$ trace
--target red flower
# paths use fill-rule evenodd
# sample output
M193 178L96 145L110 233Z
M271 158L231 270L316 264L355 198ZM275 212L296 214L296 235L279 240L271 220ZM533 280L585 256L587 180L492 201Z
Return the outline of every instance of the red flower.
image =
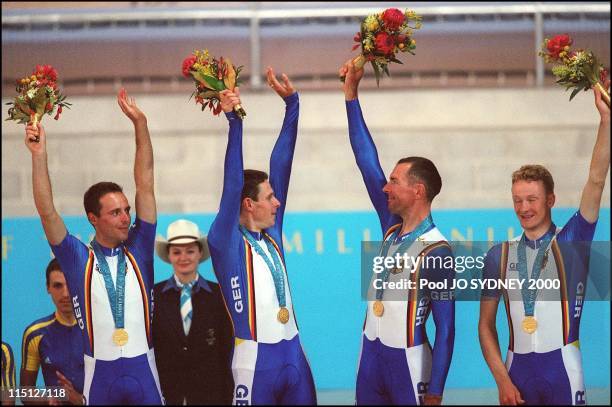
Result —
M36 65L36 68L34 73L32 74L40 78L45 78L52 81L56 81L57 79L57 71L50 65Z
M51 103L47 103L45 107L45 111L48 112L52 110L53 109L53 105Z
M359 32L358 31L354 37L354 41L357 42L361 42L361 33Z
M564 47L572 45L572 39L566 34L558 35L548 40L546 46L548 51L551 58L558 59L560 52L564 51Z
M54 118L56 120L58 120L60 116L60 115L62 112L62 105L59 105L58 108L57 112Z
M182 64L182 72L185 77L190 77L190 70L193 65L196 61L197 60L196 56L192 55L191 55L184 59L184 60Z
M390 35L385 32L381 32L376 35L375 40L376 50L381 53L385 55L389 55L393 53L395 45L395 41L394 37Z
M385 27L391 30L396 30L403 24L405 20L405 16L403 12L396 8L389 8L383 12L382 17Z

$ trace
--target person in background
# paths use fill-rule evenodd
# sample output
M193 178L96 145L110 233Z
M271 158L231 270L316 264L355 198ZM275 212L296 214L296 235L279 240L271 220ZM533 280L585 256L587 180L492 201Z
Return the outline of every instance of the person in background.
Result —
M84 381L83 345L80 330L73 312L72 303L65 277L57 259L51 259L46 269L46 284L47 290L55 306L54 312L29 324L24 331L22 346L22 361L20 375L20 381L21 387L31 386L35 388L39 370L42 370L45 386L50 387L62 386L69 380L68 397L71 404L82 404L82 396ZM23 404L39 404L29 400L22 398Z
M158 237L155 246L157 255L164 261L172 265L173 273L169 279L156 284L154 288L153 341L157 366L163 395L168 405L230 405L232 400L233 380L231 370L231 356L233 344L233 334L231 322L224 304L219 284L204 279L198 272L198 265L210 257L206 237L201 234L198 225L188 220L180 219L173 222L168 226L166 238Z

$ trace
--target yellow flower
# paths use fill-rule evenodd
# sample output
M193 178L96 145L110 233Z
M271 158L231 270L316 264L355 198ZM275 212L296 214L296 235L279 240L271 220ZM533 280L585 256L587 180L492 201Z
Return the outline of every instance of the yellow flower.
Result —
M370 39L366 39L364 42L364 50L370 52L368 51L372 51L374 47L373 46L372 41Z
M365 19L364 24L366 30L371 31L375 31L379 26L378 20L377 20L376 16L372 15L370 15Z
M412 39L411 40L411 45L416 45L416 40Z
M37 79L38 78L34 75L31 75L30 79L32 80L30 81L36 81Z

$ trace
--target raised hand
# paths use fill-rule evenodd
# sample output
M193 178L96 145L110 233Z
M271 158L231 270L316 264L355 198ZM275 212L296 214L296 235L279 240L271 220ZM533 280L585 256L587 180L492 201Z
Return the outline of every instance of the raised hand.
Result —
M121 109L126 116L132 121L134 125L141 124L146 124L146 117L144 113L139 109L133 97L129 97L125 88L121 88L119 92L117 97L117 101Z
M31 123L26 126L25 133L26 133L25 142L27 147L34 156L34 154L38 155L46 153L46 134L44 129L42 125L38 122L36 127Z
M235 87L233 91L227 89L219 92L221 108L226 114L234 110L234 107L241 104L239 87Z
M358 98L358 87L361 79L362 79L364 72L363 68L359 69L356 68L352 60L348 60L339 70L339 76L344 78L343 88L345 95L345 100L352 100Z
M283 83L282 84L277 80L272 67L268 67L266 71L268 85L280 96L284 98L293 94L295 90L287 75L283 73L281 76Z

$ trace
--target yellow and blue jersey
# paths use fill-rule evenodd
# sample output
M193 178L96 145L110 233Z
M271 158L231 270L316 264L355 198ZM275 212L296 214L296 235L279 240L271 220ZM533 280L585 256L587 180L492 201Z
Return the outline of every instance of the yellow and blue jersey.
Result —
M22 348L22 360L21 369L37 373L41 367L46 386L59 386L56 370L60 372L72 382L76 390L82 393L84 380L84 372L83 349L81 334L76 322L71 323L62 319L57 312L35 321L26 327L23 335Z
M1 374L1 390L4 390L16 387L15 372L15 368L13 352L9 344L2 341L2 345Z

